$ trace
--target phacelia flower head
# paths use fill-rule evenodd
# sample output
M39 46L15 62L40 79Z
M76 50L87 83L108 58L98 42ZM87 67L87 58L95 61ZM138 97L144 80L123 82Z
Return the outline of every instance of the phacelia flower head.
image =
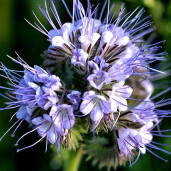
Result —
M153 53L157 51L156 44L148 46L141 44L140 41L143 36L153 31L153 27L150 28L151 22L146 19L141 19L144 10L141 10L134 16L138 9L134 11L129 15L124 15L124 8L122 8L116 20L113 20L113 17L108 14L104 22L101 21L103 14L103 9L99 17L97 15L97 8L93 9L89 2L87 12L83 7L83 6L79 0L77 1L73 1L73 8L72 23L63 23L62 25L56 10L53 0L51 9L60 27L58 30L48 14L48 9L40 7L42 12L48 20L53 29L46 34L48 36L50 43L49 49L45 53L46 60L45 65L50 69L54 68L54 66L61 62L61 56L65 64L66 60L77 73L81 73L85 84L85 91L89 92L93 92L107 100L111 107L107 112L125 111L128 107L127 99L131 98L132 88L127 85L127 80L133 75L139 75L139 77L144 77L144 69L152 70L148 65L153 61L162 59L161 54L154 57ZM85 112L82 107L85 102L85 96L88 97L85 92L84 93L80 110L84 114L90 114L91 110L88 109L89 113ZM36 28L42 32L44 28L41 29L38 27ZM102 113L98 120L100 121L102 117ZM141 22L145 22L146 24L140 25ZM91 94L89 98L91 100ZM94 116L100 116L98 114Z
M148 17L142 18L144 11L138 8L131 12L125 14L125 8L122 6L117 18L113 12L113 6L110 7L110 0L105 0L104 4L100 10L100 14L98 14L99 5L95 7L87 0L87 8L84 8L79 0L73 0L73 10L71 13L64 0L62 1L72 21L65 23L61 21L53 0L51 0L51 5L49 9L45 0L45 8L38 7L53 28L48 31L38 18L34 12L33 13L39 23L32 26L48 37L49 46L43 55L45 59L42 67L37 66L31 67L18 56L18 60L12 59L15 62L23 66L24 70L22 74L18 71L7 69L2 63L0 70L4 72L3 76L9 80L11 88L4 87L0 86L0 88L8 90L7 95L1 95L10 101L4 109L20 108L16 113L17 121L1 138L14 126L19 123L13 134L13 135L23 121L27 121L32 130L26 133L17 141L16 145L24 137L28 134L37 131L40 138L37 142L32 145L17 150L19 151L31 147L39 142L43 139L46 139L46 148L48 143L56 146L58 153L61 146L69 149L78 147L80 142L83 141L86 150L86 139L91 139L90 134L87 134L89 130L98 136L96 140L91 140L92 144L88 145L87 152L90 158L94 158L95 162L100 161L100 166L115 167L118 165L124 165L128 159L131 165L135 163L141 154L145 154L146 150L164 161L166 161L149 149L151 148L171 154L157 146L162 144L153 141L154 136L161 136L162 130L156 130L163 117L170 117L170 110L161 110L160 107L170 104L170 99L162 100L159 103L154 100L171 89L170 88L162 92L155 96L151 97L155 88L151 82L153 74L159 71L152 67L151 63L165 59L165 52L158 52L163 41L151 44L143 42L144 36L152 32L155 28L151 26L151 22ZM108 6L106 15L104 15L105 6ZM164 133L169 130L163 130ZM53 21L56 20L57 24Z

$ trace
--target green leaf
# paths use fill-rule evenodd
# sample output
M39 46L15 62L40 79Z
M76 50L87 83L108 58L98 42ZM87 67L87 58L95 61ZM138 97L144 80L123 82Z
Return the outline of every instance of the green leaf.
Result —
M99 137L93 138L87 142L87 143L85 146L85 151L87 154L88 155L87 160L92 160L92 164L94 165L98 164L100 170L103 167L107 167L108 171L109 170L112 168L116 169L118 165L125 165L127 160L127 157L123 156L124 157L119 157L120 152L118 146L117 138L115 132L113 132L113 134L112 139Z

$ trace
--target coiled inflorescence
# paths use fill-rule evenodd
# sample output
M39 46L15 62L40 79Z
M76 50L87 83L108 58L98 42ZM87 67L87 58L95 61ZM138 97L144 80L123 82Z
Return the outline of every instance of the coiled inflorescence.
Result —
M39 24L31 25L48 37L50 45L43 55L45 59L43 66L45 70L35 65L33 69L18 56L18 60L11 58L15 62L23 66L24 70L23 74L13 70L8 69L2 64L0 70L4 72L6 77L10 82L11 88L0 87L10 91L5 97L10 101L5 109L15 108L19 108L16 114L17 122L21 121L16 129L17 129L22 121L27 121L33 130L25 134L17 141L16 145L26 135L36 130L41 138L34 144L18 150L19 151L31 147L40 141L45 138L51 144L56 144L58 152L61 146L73 148L73 130L76 129L80 133L86 133L88 132L79 130L88 128L101 137L103 132L110 142L106 148L110 147L114 154L109 162L109 157L104 158L105 165L116 167L118 165L123 165L129 159L131 165L136 162L140 155L147 151L164 160L148 148L153 148L158 150L165 151L154 145L158 143L152 141L154 135L161 136L161 131L153 131L163 118L170 115L170 111L165 110L160 110L159 107L168 104L169 99L161 101L157 103L152 101L170 89L166 90L155 97L151 98L154 88L150 80L152 75L156 72L161 72L149 66L152 62L165 59L165 52L159 53L160 44L164 42L159 42L152 44L145 44L142 38L146 35L154 30L154 27L150 27L151 23L148 18L140 19L145 11L137 9L131 13L124 14L125 10L122 6L117 19L113 13L113 5L110 9L108 1L108 14L103 17L103 13L108 0L106 0L99 16L97 12L98 6L94 9L88 0L88 7L86 12L79 0L73 0L73 13L72 16L65 2L62 0L68 12L72 19L72 22L62 24L53 1L51 0L51 5L50 10L57 22L58 26L53 22L45 0L45 8L41 7L39 8L54 29L48 31L38 18L35 13L33 13ZM91 149L87 148L87 152L90 156L90 158L94 158L98 153L91 154ZM136 160L135 155L138 155Z

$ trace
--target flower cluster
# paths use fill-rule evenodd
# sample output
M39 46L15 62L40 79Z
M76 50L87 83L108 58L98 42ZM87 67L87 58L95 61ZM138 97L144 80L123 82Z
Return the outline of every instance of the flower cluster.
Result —
M161 53L157 52L160 48L161 41L150 45L142 43L143 36L153 31L155 27L150 27L151 23L148 18L142 19L143 9L138 12L138 8L131 13L124 14L125 9L121 8L119 15L115 20L115 14L112 14L113 7L107 10L109 12L102 23L103 13L108 0L106 0L98 18L97 10L97 6L94 10L89 1L87 11L84 10L83 6L79 0L73 0L73 14L70 13L66 3L62 0L73 22L62 24L53 1L51 0L51 5L50 9L59 26L58 30L50 15L45 0L45 8L41 7L39 8L49 22L53 29L49 31L45 28L36 15L33 13L40 25L37 24L33 25L27 21L32 26L47 36L50 45L44 53L44 66L45 70L36 65L32 68L27 64L18 56L18 60L11 58L15 62L23 66L24 70L23 75L13 70L8 69L2 64L0 70L4 72L6 77L10 82L11 88L0 87L9 90L7 96L2 96L9 100L8 106L2 109L19 108L16 114L17 121L11 128L20 121L27 121L33 130L25 134L17 141L16 145L26 135L36 130L41 138L36 143L45 138L51 144L56 144L58 152L62 145L66 147L73 141L72 137L74 129L84 129L85 126L94 133L106 132L106 136L112 132L114 141L109 143L116 146L114 153L115 157L113 166L122 165L129 159L130 163L134 160L133 164L137 160L140 154L145 154L146 150L164 160L164 159L152 152L148 147L163 151L160 148L152 144L153 134L153 130L159 123L161 118L170 115L169 111L163 111L157 108L168 103L168 99L158 103L154 103L151 98L154 88L150 80L152 74L158 71L150 67L151 63L158 60L163 60L165 53ZM33 145L17 150L19 151L33 146ZM138 156L135 161L134 156L138 154ZM165 91L157 96L162 95Z
M0 69L5 72L7 75L12 87L10 89L8 96L12 98L10 102L6 103L9 105L5 109L20 107L16 113L16 118L23 121L24 120L28 122L31 126L35 126L38 133L42 138L46 138L51 144L55 144L59 140L65 137L74 124L75 120L75 117L73 112L76 107L76 103L80 100L80 93L77 91L73 91L69 93L65 93L65 87L58 76L50 74L40 67L36 65L33 68L26 64L18 57L18 60L12 59L17 63L23 66L24 68L23 76L19 75L16 71L8 70L3 64ZM41 114L42 112L43 116L36 116Z

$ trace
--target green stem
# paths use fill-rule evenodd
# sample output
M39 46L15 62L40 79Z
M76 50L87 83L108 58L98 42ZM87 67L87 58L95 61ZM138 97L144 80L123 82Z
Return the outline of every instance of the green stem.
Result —
M83 150L83 148L81 144L79 148L77 151L71 151L70 153L69 162L67 162L64 166L64 171L78 171L81 161L82 158L84 153Z

